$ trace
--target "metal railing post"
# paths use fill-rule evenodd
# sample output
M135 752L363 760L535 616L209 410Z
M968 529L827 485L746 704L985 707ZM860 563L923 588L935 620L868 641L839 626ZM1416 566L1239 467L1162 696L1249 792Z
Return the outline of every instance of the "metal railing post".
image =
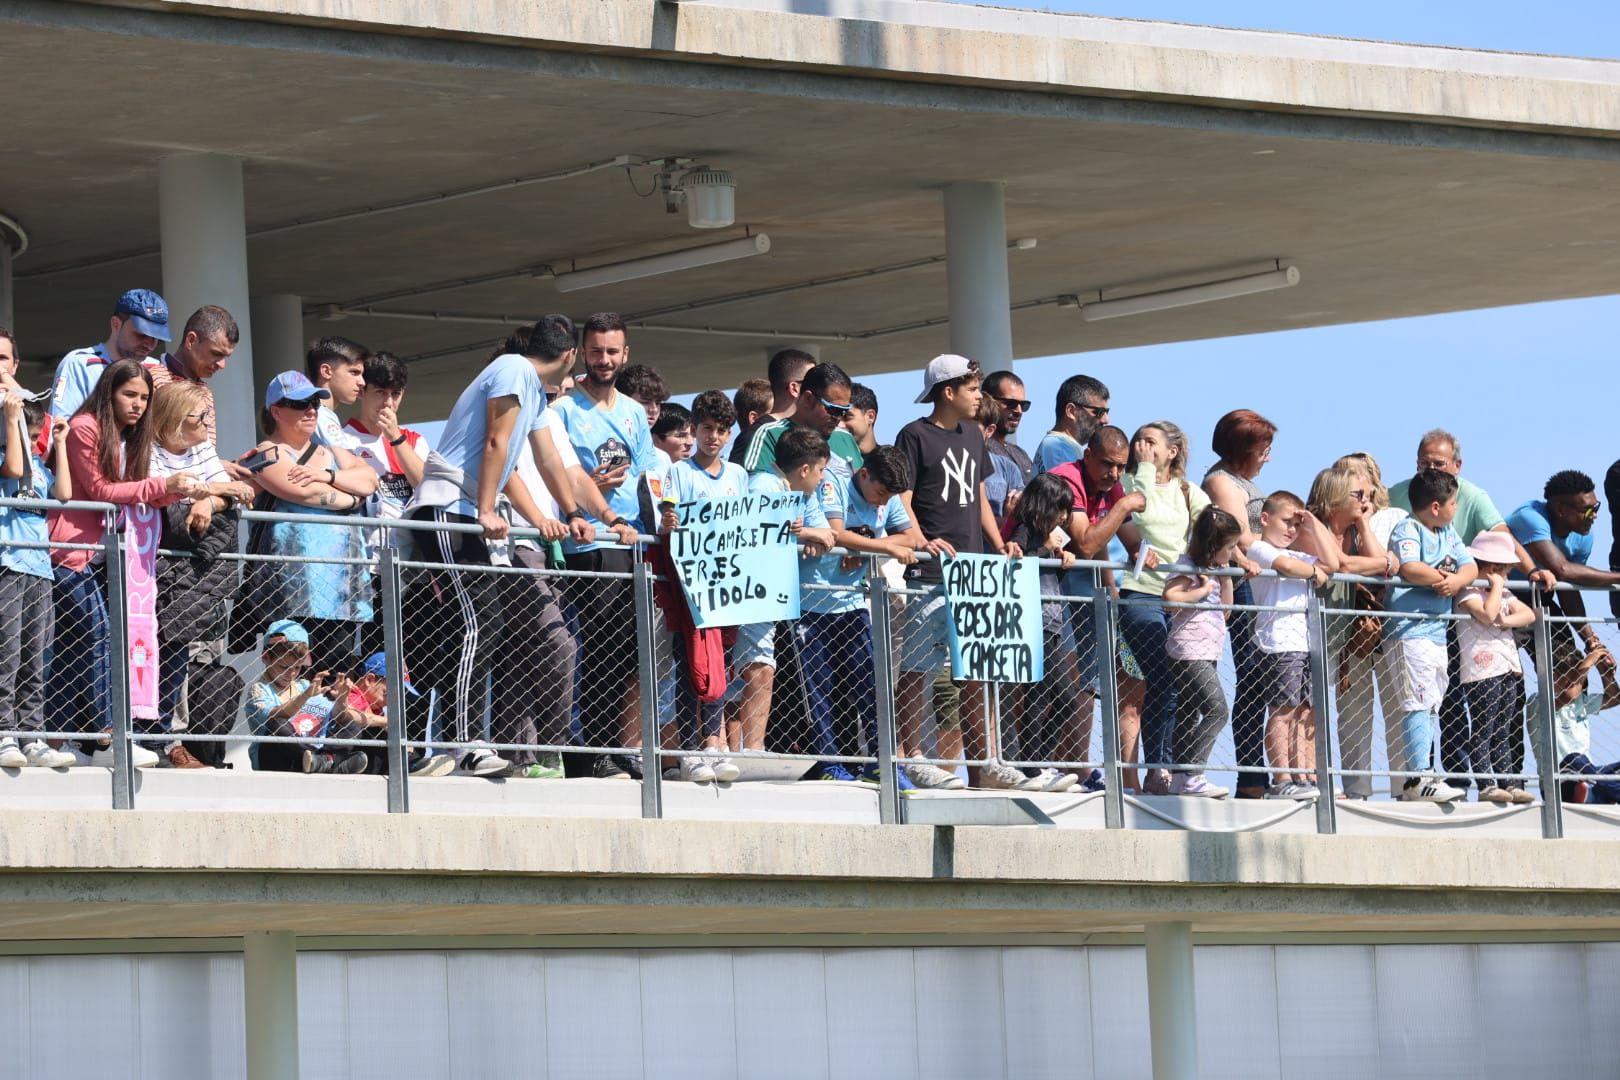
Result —
M409 812L408 759L404 746L406 727L407 702L402 637L402 610L400 571L393 548L384 546L378 554L377 571L379 578L384 647L387 666L386 677L388 700L386 733L387 779L387 808L389 813L405 813Z
M1541 616L1533 625L1532 631L1535 647L1535 662L1538 685L1535 714L1531 728L1532 750L1537 761L1538 783L1542 794L1541 819L1543 837L1549 839L1563 838L1561 787L1559 783L1555 728L1556 693L1553 675L1552 632L1546 616L1554 609L1546 604L1536 604Z
M1099 583L1093 597L1094 653L1098 684L1098 699L1100 703L1105 784L1104 795L1105 827L1112 829L1124 828L1123 775L1121 760L1118 691L1116 674L1118 653L1116 604L1112 595Z
M112 787L112 804L114 809L133 809L135 782L130 740L131 726L129 685L128 608L122 538L117 525L117 513L110 511L105 514L103 547L107 586L106 607L108 618L108 654L110 733L113 758Z
M1307 610L1309 655L1313 719L1316 736L1315 758L1318 792L1315 809L1317 830L1320 834L1333 834L1336 830L1336 804L1332 771L1333 760L1331 730L1329 719L1331 700L1329 689L1329 667L1327 653L1328 634L1319 594L1313 589L1308 593Z
M642 817L652 819L662 818L662 775L661 734L657 710L658 676L654 643L655 621L659 615L655 600L652 569L644 558L645 549L639 546L633 550L633 589L636 619L635 639L639 680L639 707L642 735L643 777L642 786Z
M896 750L897 744L892 643L891 596L887 580L879 570L876 557L869 560L868 586L872 633L872 644L876 710L877 759L880 823L893 824L900 821Z

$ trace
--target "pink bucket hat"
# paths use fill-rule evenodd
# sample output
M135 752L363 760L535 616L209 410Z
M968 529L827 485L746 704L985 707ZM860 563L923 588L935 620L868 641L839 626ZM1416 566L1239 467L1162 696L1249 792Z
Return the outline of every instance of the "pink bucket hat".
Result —
M1478 561L1510 565L1518 565L1519 559L1512 537L1504 532L1492 530L1478 534L1471 545L1466 548L1469 555Z

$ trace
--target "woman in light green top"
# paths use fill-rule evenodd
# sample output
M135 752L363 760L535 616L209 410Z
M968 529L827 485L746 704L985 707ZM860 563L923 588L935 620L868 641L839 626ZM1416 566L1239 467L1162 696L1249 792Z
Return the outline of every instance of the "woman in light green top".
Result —
M1142 785L1143 794L1170 794L1171 747L1177 695L1165 652L1169 628L1168 612L1157 600L1162 596L1165 577L1154 568L1171 565L1185 553L1193 521L1211 502L1203 490L1187 481L1187 441L1180 427L1162 419L1141 427L1133 437L1128 472L1122 482L1126 492L1142 492L1148 505L1119 532L1133 563L1140 561L1143 573L1124 572L1120 579L1119 631L1142 670L1147 685L1141 723L1144 763L1150 767Z

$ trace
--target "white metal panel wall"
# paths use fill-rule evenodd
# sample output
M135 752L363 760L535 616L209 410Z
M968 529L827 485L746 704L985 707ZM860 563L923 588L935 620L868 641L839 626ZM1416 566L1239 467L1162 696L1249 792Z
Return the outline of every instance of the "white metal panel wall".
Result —
M986 1078L1116 1080L1150 1076L1142 950L1118 947L929 948L794 948L363 953L309 952L299 956L300 1060L306 1080L456 1080L500 1076L563 1080L785 1077L941 1080ZM1207 1080L1228 1077L1327 1080L1432 1076L1437 1067L1521 1076L1620 1075L1612 1034L1620 1028L1620 944L1200 947L1196 953L1202 1074ZM0 993L12 1042L0 1057L0 1080L75 1080L88 1075L135 1080L212 1080L244 1076L241 960L233 954L0 958Z

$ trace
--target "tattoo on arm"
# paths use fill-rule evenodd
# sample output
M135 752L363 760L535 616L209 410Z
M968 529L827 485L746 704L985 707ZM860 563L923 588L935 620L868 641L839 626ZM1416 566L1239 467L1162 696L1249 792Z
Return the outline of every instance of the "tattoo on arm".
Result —
M332 493L325 493L318 496L317 505L323 507L330 507L336 499Z

